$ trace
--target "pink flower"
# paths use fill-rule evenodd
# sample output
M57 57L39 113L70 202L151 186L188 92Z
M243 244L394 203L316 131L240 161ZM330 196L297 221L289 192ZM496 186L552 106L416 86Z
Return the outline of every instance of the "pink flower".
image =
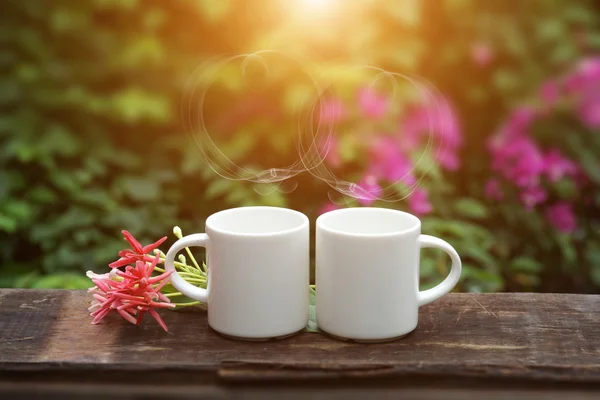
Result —
M462 139L460 131L460 126L456 112L448 101L442 97L430 97L426 102L414 107L407 113L407 117L401 122L401 129L399 134L402 146L407 150L412 150L421 145L429 145L431 151L435 156L438 163L447 170L457 170L461 164L458 155L458 150L462 144Z
M540 186L532 186L524 189L521 193L520 198L524 205L527 210L531 210L537 205L541 203L546 200L547 194L545 190Z
M598 81L600 80L600 56L591 57L585 58L581 60L577 70L582 74L591 80Z
M558 230L565 233L572 233L577 227L577 223L575 215L572 208L570 204L563 202L561 202L548 207L545 214L548 221L553 226Z
M368 175L372 175L379 178L383 178L391 182L401 181L410 186L416 182L416 178L412 172L413 166L409 159L402 154L398 145L391 137L379 137L371 147L371 163L368 169Z
M341 164L341 159L339 151L339 143L338 138L332 135L328 135L327 139L324 142L321 149L321 156L324 156L325 160L332 166L337 167Z
M336 98L329 98L320 102L320 122L329 123L337 123L346 115L346 111L342 101Z
M408 201L409 209L416 215L423 215L431 213L434 210L428 198L428 192L422 188L418 188L408 197Z
M127 231L123 229L122 233L124 236L126 241L128 241L132 249L126 249L119 252L120 259L108 265L112 268L118 268L130 264L139 260L140 261L152 262L154 259L147 254L150 253L166 240L166 236L160 239L154 243L149 245L143 246Z
M499 181L496 179L492 178L487 181L485 185L485 189L484 191L486 196L491 199L496 200L503 200L504 196L504 193L501 186Z
M513 111L507 122L500 131L500 135L507 138L513 138L527 134L533 122L537 116L537 110L528 106L522 106Z
M482 42L478 42L473 44L471 50L471 56L476 65L480 67L484 67L490 64L492 60L493 56L492 50L488 44Z
M535 142L527 137L520 137L510 138L499 136L495 136L490 143L490 148L492 155L492 169L502 173L505 178L520 187L527 187L538 184L541 173L544 171L544 166L542 153Z
M444 168L450 171L457 171L460 166L460 161L457 153L447 150L437 155L436 159L439 164Z
M597 86L600 81L600 57L585 58L580 62L575 71L568 76L565 81L565 87L568 92L572 94L577 94L588 91L593 90L594 86Z
M321 207L319 211L319 215L324 214L328 212L340 209L340 206L336 204L329 202L327 203L326 203Z
M584 124L588 127L592 129L596 129L600 128L600 86L594 91L590 91L584 94L582 97L577 111L580 118Z
M540 97L543 102L548 106L552 106L556 104L560 96L558 84L555 80L549 80L543 84L540 89Z
M555 182L565 177L574 177L578 172L578 168L576 163L564 157L558 149L552 149L543 157L544 171L550 182Z
M365 175L359 184L355 188L354 194L360 204L364 206L370 206L378 197L381 194L382 190L377 181L376 177L372 175Z
M169 331L166 325L155 309L160 308L174 308L176 304L171 304L169 298L159 292L169 281L169 277L173 270L169 271L157 276L151 277L160 257L158 253L151 263L136 260L135 267L127 266L125 271L115 270L109 274L99 275L91 274L92 280L96 286L89 290L97 302L92 302L90 309L93 319L92 324L97 324L112 311L115 311L132 324L139 325L146 312L150 313L164 330Z
M362 112L367 116L373 119L380 119L385 116L388 110L389 106L389 99L383 96L376 93L373 88L369 87L360 90L358 97L359 106Z

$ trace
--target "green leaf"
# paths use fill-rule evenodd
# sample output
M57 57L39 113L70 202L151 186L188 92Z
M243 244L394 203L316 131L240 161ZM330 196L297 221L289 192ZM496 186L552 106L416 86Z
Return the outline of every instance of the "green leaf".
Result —
M273 191L265 195L260 195L260 202L262 205L276 207L287 207L287 200L284 194L274 188Z
M425 279L435 277L436 275L436 261L434 258L428 257L422 257L420 263L420 277Z
M516 258L511 261L510 265L510 269L515 272L522 272L530 274L538 274L542 271L543 267L542 263L536 260L529 257L522 256Z
M230 0L221 0L217 1L211 0L196 0L196 3L203 16L205 16L208 21L214 23L221 21L227 14L231 6Z
M316 316L316 297L315 293L312 292L314 291L310 291L309 296L309 318L305 331L310 332L319 332L319 329L317 325Z
M150 201L158 199L160 189L158 184L154 181L148 178L124 178L123 181L124 188L128 193L131 198L138 201Z
M476 219L484 219L489 216L489 212L487 208L484 204L477 200L470 198L462 198L454 203L454 209L461 215L465 217Z
M203 195L208 199L212 199L227 194L228 191L232 190L232 182L224 178L218 177L220 179L211 181Z
M461 255L474 261L477 261L481 266L489 268L496 269L498 265L498 261L488 252L481 247L474 244L466 246L462 246L464 247L461 253Z
M83 274L80 275L71 273L60 273L58 274L54 274L48 275L35 279L30 286L31 288L38 289L86 289L93 285L87 277Z
M400 2L384 2L379 5L385 7L387 13L392 17L404 24L410 26L416 26L420 21L421 5L419 0L404 0Z
M131 88L115 93L112 97L113 114L119 116L125 123L132 124L146 121L158 123L163 123L169 121L171 111L168 99L153 93L134 88Z
M503 68L499 68L493 76L493 81L496 88L502 92L509 92L515 90L519 85L520 80L518 74L512 71Z
M285 109L289 114L293 115L297 115L299 111L306 108L311 105L310 103L314 98L315 94L315 88L305 84L297 84L290 87L285 91L283 104Z
M542 41L555 41L563 37L566 33L566 27L559 18L554 18L552 19L547 19L537 24L537 37Z
M431 153L437 151L436 145L429 148L423 147L420 151L416 151L410 154L411 161L414 168L414 172L418 177L425 176L435 180L442 178L442 173L440 168L438 164L435 160L435 156Z
M589 241L586 247L586 257L588 264L590 267L590 276L592 280L597 287L600 287L600 244L595 241Z
M9 263L3 265L0 269L0 288L5 288L18 287L14 284L20 279L33 271L31 269L28 265L24 264Z
M577 252L575 247L573 243L572 236L564 234L557 233L556 240L559 245L564 261L563 264L567 266L572 266L576 264L577 258Z
M13 281L13 287L16 288L30 288L33 282L40 276L38 271L30 271L30 272L23 274Z
M504 284L504 280L499 274L478 268L467 263L468 264L463 265L463 275L462 277L469 292L495 292L503 289Z
M583 150L579 155L579 162L583 167L586 173L596 184L600 184L600 163L597 157L592 152Z
M16 200L11 200L2 205L2 211L11 217L18 221L20 220L24 220L28 219L31 215L32 211L30 204L22 200L18 200L14 199Z
M46 187L41 186L37 186L32 188L28 194L30 199L37 202L44 204L52 204L59 198L54 191Z
M357 153L358 147L356 141L356 139L348 135L343 135L339 140L339 145L337 150L339 153L340 158L343 163L347 163L356 160L358 155ZM332 147L329 151L336 151Z
M8 233L12 233L16 231L17 226L17 222L15 219L8 216L2 213L0 213L0 230Z
M577 192L577 186L575 182L571 179L562 179L554 184L553 187L561 199L568 200L572 199L576 196Z
M464 222L453 220L444 220L437 218L430 218L432 217L424 219L422 222L423 226L423 231L438 235L444 237L448 236L458 238L464 238L467 234L465 227L468 225Z

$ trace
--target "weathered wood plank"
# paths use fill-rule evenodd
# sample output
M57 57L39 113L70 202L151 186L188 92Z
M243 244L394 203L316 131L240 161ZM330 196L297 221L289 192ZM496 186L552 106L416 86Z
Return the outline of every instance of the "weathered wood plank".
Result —
M552 400L596 400L599 394L588 390L568 390L560 389L546 390L521 388L517 389L502 389L492 390L488 388L424 387L362 386L342 387L333 385L321 386L306 385L302 387L285 385L266 386L213 385L199 386L191 384L166 387L159 384L137 385L115 384L105 383L101 385L85 384L36 384L35 388L17 383L4 385L0 384L0 397L15 400L55 399L60 400L79 398L87 400L106 400L108 395L111 400L134 399L197 399L201 398L218 399L262 400L275 399L298 400L358 400L371 399L384 400L388 399L449 400L479 399L494 400Z
M68 378L92 382L104 380L114 383L159 379L165 382L196 382L216 380L223 382L252 381L256 382L318 380L387 380L410 382L431 378L452 380L544 383L559 382L593 385L600 384L600 295L524 294L451 294L421 309L419 325L415 332L403 339L383 344L361 344L339 341L320 334L303 333L285 340L253 343L234 341L220 336L207 327L205 312L162 312L170 330L167 334L149 319L139 328L115 318L94 327L86 311L90 297L83 291L46 291L1 289L0 294L0 376L13 380L26 379L35 375L53 381ZM141 374L122 374L135 371Z

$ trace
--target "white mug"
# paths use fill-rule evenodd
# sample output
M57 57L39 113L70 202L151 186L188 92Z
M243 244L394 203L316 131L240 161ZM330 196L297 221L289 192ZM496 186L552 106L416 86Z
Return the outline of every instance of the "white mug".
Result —
M215 213L206 219L206 233L188 235L177 241L167 253L165 264L167 270L174 270L174 259L178 251L186 247L195 246L205 247L208 270L207 289L197 287L185 281L176 272L171 275L171 283L175 288L188 297L207 303L209 325L218 332L231 337L245 339L266 339L286 336L301 331L308 323L309 303L309 221L305 215L293 210L275 207L241 207Z
M360 341L382 341L394 339L408 334L416 328L418 320L418 308L441 297L451 291L458 281L461 273L461 260L453 247L441 239L421 234L421 222L416 216L400 211L381 208L348 208L325 213L316 220L316 315L318 327L333 336ZM419 291L419 270L420 248L432 247L444 250L452 259L452 268L447 278L437 286L429 290Z

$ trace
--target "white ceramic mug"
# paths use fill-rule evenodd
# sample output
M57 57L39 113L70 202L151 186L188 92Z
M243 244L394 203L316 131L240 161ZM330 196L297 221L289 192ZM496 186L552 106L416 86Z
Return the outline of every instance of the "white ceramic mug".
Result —
M188 235L177 241L167 253L165 264L167 270L174 270L174 259L178 251L186 247L195 246L205 247L207 253L208 281L206 289L196 287L182 279L176 272L171 275L171 282L174 287L188 297L207 303L209 325L219 333L236 338L251 339L263 339L286 336L302 330L308 322L309 297L309 222L307 217L299 212L279 207L241 207L215 213L206 219L206 233Z
M316 224L316 315L319 328L334 336L362 341L382 341L404 336L417 327L419 306L429 303L450 292L458 281L461 273L461 260L453 247L441 239L421 234L421 222L417 217L401 211L379 208L348 208L325 213L318 218ZM452 260L452 267L449 276L437 286L429 290L419 291L419 269L420 249L426 247L438 248L446 252Z

